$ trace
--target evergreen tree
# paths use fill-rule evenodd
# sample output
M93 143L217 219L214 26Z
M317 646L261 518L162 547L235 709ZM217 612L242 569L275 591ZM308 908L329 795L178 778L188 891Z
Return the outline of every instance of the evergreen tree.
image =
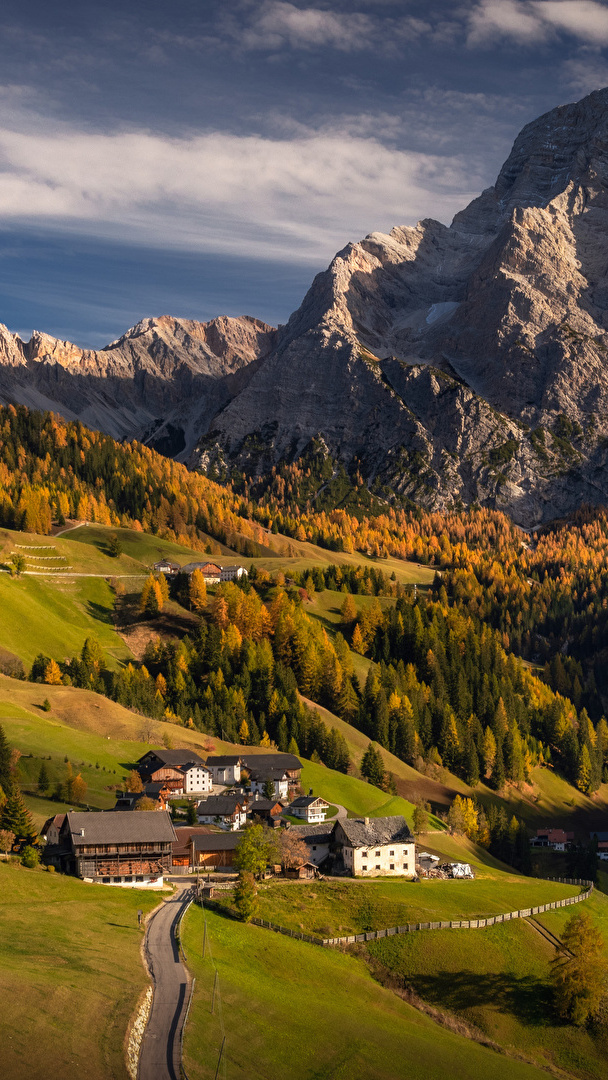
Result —
M0 724L0 787L6 793L9 789L11 777L11 749L2 726Z
M30 813L26 806L17 782L11 777L9 784L5 790L6 800L0 816L0 828L12 831L18 840L28 839L33 841L38 836Z
M40 769L38 775L38 793L42 795L46 794L50 786L50 778L44 759L41 763Z
M576 785L581 792L588 794L590 790L592 771L591 760L587 744L584 742L579 753L577 776L576 777Z
M492 787L499 792L504 788L506 781L506 776L502 748L501 744L497 744L495 764L492 775Z
M253 873L248 871L240 871L237 884L234 893L234 902L240 918L244 922L249 922L254 915L257 909L257 887Z
M567 922L562 935L563 944L570 954L560 953L552 963L552 976L557 1010L560 1016L579 1026L584 1025L588 1019L597 1015L602 999L605 995L608 975L608 965L604 953L604 943L600 932L587 912L575 912Z
M361 774L370 783L376 786L381 787L384 776L384 765L382 757L379 751L373 742L370 742L362 758L360 768Z
M466 781L471 787L475 787L478 783L480 778L479 771L479 759L473 738L469 740L466 752L465 769L465 777Z

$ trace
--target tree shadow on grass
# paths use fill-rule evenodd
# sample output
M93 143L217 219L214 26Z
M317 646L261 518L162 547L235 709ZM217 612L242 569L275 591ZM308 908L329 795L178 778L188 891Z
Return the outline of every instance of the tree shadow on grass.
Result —
M112 616L112 609L104 605L92 601L88 601L86 606L88 615L97 621L109 624L113 623Z
M445 971L429 975L416 975L410 979L411 985L422 998L430 1003L461 1014L472 1008L491 1004L504 1013L510 1013L522 1023L528 1025L550 1027L559 1023L554 1007L553 989L549 983L531 976L520 977L502 972L480 974L467 970L459 972Z

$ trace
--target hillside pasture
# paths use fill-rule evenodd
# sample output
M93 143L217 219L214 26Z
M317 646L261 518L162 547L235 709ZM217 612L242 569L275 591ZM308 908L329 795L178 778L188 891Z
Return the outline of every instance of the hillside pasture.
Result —
M201 960L202 910L192 905L184 922L183 939L190 968L197 981L185 1037L185 1066L190 1080L214 1080L224 1025L227 1036L225 1051L226 1075L232 1080L264 1080L271 1076L286 1076L293 1080L402 1080L409 1075L431 1080L470 1080L474 1077L491 1076L493 1080L540 1080L545 1074L538 1069L497 1054L437 1024L373 980L363 959L292 940L206 912L211 954ZM215 963L218 973L222 1007L210 1013Z
M2 1074L9 1080L95 1080L128 1080L124 1059L124 1041L128 1023L147 981L140 955L142 931L138 926L137 909L149 912L158 902L159 896L137 890L104 888L59 875L0 862L0 998L2 1002Z

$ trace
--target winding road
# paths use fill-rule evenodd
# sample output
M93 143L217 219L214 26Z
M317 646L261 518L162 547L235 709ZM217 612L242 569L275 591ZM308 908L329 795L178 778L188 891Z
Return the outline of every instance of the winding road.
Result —
M154 983L154 994L152 1008L141 1046L138 1080L180 1080L181 1036L190 990L191 979L181 960L175 931L183 912L193 897L193 890L190 886L179 885L173 897L156 910L149 920L146 933L146 950L148 963Z

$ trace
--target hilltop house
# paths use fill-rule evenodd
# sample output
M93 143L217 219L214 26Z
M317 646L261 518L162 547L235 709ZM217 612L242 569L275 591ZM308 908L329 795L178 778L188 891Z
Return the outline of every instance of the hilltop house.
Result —
M246 821L246 803L238 796L221 795L219 796L212 796L200 802L197 807L197 821L201 824L217 824L226 829L233 831L245 825Z
M560 828L539 828L535 837L530 840L531 846L549 848L556 851L565 851L567 846L574 841L574 832L567 832Z
M189 749L167 750L158 749L147 753L140 758L137 767L144 783L164 782L172 796L204 794L212 790L213 782L211 773L197 753Z
M394 817L345 819L335 823L332 836L332 846L341 857L345 868L353 876L413 876L415 872L415 841L403 816Z
M180 565L169 560L161 560L153 565L153 570L157 573L162 573L166 576L174 576L178 574L181 569Z
M239 580L243 577L248 577L248 572L245 567L238 565L233 565L231 566L222 566L220 576L221 581L230 581Z
M287 800L289 795L289 780L287 772L284 769L267 767L258 771L253 768L249 770L251 791L252 795L264 795L266 786L270 783L273 785L273 794L276 799L283 799Z
M309 823L317 823L324 822L329 805L323 798L313 796L312 793L307 796L299 796L288 806L287 811L290 815L300 818Z
M89 881L106 884L136 886L162 885L164 875L172 870L172 844L177 838L168 812L148 813L126 811L121 813L91 812L68 812L60 829L58 861L63 870Z
M211 773L213 784L218 784L230 785L240 783L241 777L241 768L243 764L243 760L240 756L232 755L215 755L207 757L206 767Z
M180 570L189 576L196 570L199 570L204 576L206 584L220 584L222 568L220 565L208 561L206 562L192 562L185 565Z

